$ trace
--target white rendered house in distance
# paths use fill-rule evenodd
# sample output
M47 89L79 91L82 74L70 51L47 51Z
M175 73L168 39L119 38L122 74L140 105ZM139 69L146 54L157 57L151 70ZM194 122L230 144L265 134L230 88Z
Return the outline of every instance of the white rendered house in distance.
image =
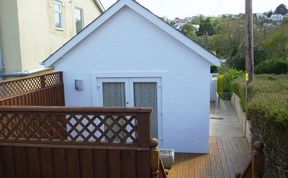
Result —
M210 65L220 66L220 60L215 56L207 51L139 4L132 0L120 0L94 21L42 63L47 67L52 67L56 70L64 72L65 100L67 106L89 106L152 107L153 111L151 119L151 136L159 139L159 147L173 149L177 152L207 153L209 149L209 123L210 91Z

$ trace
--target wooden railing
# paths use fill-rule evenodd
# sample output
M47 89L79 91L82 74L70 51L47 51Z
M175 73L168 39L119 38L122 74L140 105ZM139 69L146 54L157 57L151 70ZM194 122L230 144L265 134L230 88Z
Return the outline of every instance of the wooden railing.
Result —
M237 178L262 178L264 173L265 157L263 152L264 146L262 143L257 141L253 145L253 154L251 160L247 165L243 173L240 173L235 176Z
M160 151L158 147L158 140L156 139L152 139L151 142L151 164L152 178L167 178L168 172L169 171L165 170L164 166L160 158Z
M142 108L108 108L86 107L27 107L12 106L8 107L0 107L0 177L8 178L21 177L44 177L54 178L59 177L63 178L68 177L82 178L91 177L102 177L151 178L151 154L149 126L149 119L152 109Z
M17 79L0 81L0 106L65 106L64 97L64 93L63 76L62 72L55 72L51 73L32 77L28 77Z

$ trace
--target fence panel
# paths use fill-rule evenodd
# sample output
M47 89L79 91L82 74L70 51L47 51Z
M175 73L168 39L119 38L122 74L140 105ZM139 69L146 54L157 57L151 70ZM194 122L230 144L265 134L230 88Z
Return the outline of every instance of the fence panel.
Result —
M55 72L48 74L31 77L28 77L19 79L9 80L0 81L0 106L65 106L64 93L63 76L62 72Z
M151 156L149 126L149 119L152 109L142 108L109 108L87 107L41 107L1 106L0 111L0 164L3 169L0 169L0 177L26 177L30 178L37 177L62 177L60 178L71 177L80 178L97 177L134 178L136 177L151 178Z

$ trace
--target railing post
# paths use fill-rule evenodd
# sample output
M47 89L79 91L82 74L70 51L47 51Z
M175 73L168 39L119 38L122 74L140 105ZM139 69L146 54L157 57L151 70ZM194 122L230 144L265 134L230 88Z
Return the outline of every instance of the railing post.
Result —
M160 151L158 147L158 140L155 138L154 137L151 141L151 166L152 178L158 178L159 173L160 159Z
M137 127L139 134L137 140L136 138L136 143L138 147L150 148L150 113L152 112L140 112L142 113L137 113L138 123L137 122Z
M45 89L45 76L40 76L40 82L42 90L44 87Z
M255 178L262 178L264 173L264 168L265 160L264 151L263 153L264 146L262 142L258 141L256 141L253 145L253 151L252 168L252 177Z
M63 72L59 72L59 79L61 84L63 84Z

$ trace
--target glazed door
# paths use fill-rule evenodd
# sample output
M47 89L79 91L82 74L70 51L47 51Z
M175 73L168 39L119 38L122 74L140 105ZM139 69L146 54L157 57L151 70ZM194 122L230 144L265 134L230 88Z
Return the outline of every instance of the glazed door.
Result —
M153 109L153 111L150 118L151 118L150 123L150 133L153 138L158 138L158 128L157 109L158 111L157 104L157 83L155 82L133 82L133 102L135 107L152 107Z
M152 138L158 138L158 131L159 133L158 124L158 120L160 115L159 108L159 80L155 79L147 79L143 78L139 79L135 78L124 78L122 79L117 78L113 79L101 79L98 81L100 85L100 97L102 101L102 106L119 107L149 107L154 108L150 118L150 133Z

